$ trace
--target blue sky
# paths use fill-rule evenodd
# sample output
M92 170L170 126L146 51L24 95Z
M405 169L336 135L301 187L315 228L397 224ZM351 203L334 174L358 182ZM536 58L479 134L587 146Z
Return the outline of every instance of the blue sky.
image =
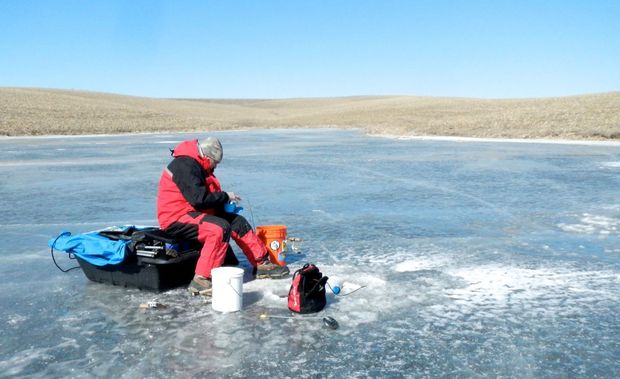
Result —
M217 1L92 0L56 1L0 0L0 87L34 87L75 89L154 97L199 98L277 98L364 95L403 95L499 98L560 96L620 90L620 1L610 0L420 1L374 0L297 1L293 0Z

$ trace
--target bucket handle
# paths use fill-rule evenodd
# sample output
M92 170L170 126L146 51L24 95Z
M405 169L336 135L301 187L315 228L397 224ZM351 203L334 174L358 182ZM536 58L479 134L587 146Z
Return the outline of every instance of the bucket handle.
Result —
M237 290L233 287L231 283L231 279L229 278L228 277L227 283L232 290L241 298L242 298L242 295L237 292Z

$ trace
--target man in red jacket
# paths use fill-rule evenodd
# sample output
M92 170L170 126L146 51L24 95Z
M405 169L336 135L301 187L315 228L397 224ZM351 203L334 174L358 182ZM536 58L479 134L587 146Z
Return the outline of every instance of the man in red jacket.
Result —
M257 278L280 278L289 274L288 267L275 265L269 261L267 248L259 239L246 219L242 216L224 211L224 206L227 202L242 200L235 193L222 191L219 181L214 174L214 170L224 157L220 141L216 138L210 137L200 141L196 139L185 141L176 146L172 152L173 159L163 171L160 180L157 199L157 215L160 228L172 236L187 240L196 240L203 244L200 256L196 266L195 275L188 289L194 294L211 295L211 269L222 266L228 249L230 237L236 242L255 269Z

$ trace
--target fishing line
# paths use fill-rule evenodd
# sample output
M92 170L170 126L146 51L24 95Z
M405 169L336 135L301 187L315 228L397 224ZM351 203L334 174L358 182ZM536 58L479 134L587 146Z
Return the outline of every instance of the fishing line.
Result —
M349 292L345 294L339 294L341 293L340 291L336 292L329 283L330 282L326 282L327 285L333 293L341 297L347 296L356 292L360 290L361 289L366 287L366 285L361 286L352 291Z
M255 231L256 228L255 225L256 225L254 219L253 209L251 204L248 198L245 198L245 203L246 201L250 212L251 221L251 225Z
M324 325L329 328L334 330L338 329L339 325L338 321L333 318L334 317L328 316L323 317L319 316L304 316L300 317L292 316L288 316L270 315L266 312L264 312L259 315L259 320L266 320L270 318L277 319L289 319L299 321L309 321L319 319L321 319Z

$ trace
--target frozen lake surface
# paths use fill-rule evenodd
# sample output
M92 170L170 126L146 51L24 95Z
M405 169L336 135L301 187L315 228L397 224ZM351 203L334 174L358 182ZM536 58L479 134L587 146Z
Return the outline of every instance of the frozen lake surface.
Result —
M326 329L318 318L258 318L264 312L274 316L289 316L285 297L291 280L257 280L244 282L244 309L236 314L218 314L202 298L190 297L184 287L159 294L92 283L78 269L63 274L53 264L46 242L64 229L79 233L114 225L155 223L155 195L160 172L169 160L168 148L197 134L0 139L0 211L2 215L0 241L0 377L62 378L66 377L179 378L208 377L331 377L335 378L400 377L611 378L620 375L620 146L599 146L500 142L399 140L366 136L355 130L274 130L215 133L224 144L225 157L217 172L224 188L244 196L245 215L256 225L278 223L288 225L290 235L304 238L301 255L289 255L292 271L308 261L317 264L324 274L341 279L345 296L328 295L328 305L319 316L333 316L340 324L339 330ZM169 308L142 310L140 304L155 299ZM69 267L76 264L63 253L56 253L60 266ZM247 260L241 263L249 275Z

